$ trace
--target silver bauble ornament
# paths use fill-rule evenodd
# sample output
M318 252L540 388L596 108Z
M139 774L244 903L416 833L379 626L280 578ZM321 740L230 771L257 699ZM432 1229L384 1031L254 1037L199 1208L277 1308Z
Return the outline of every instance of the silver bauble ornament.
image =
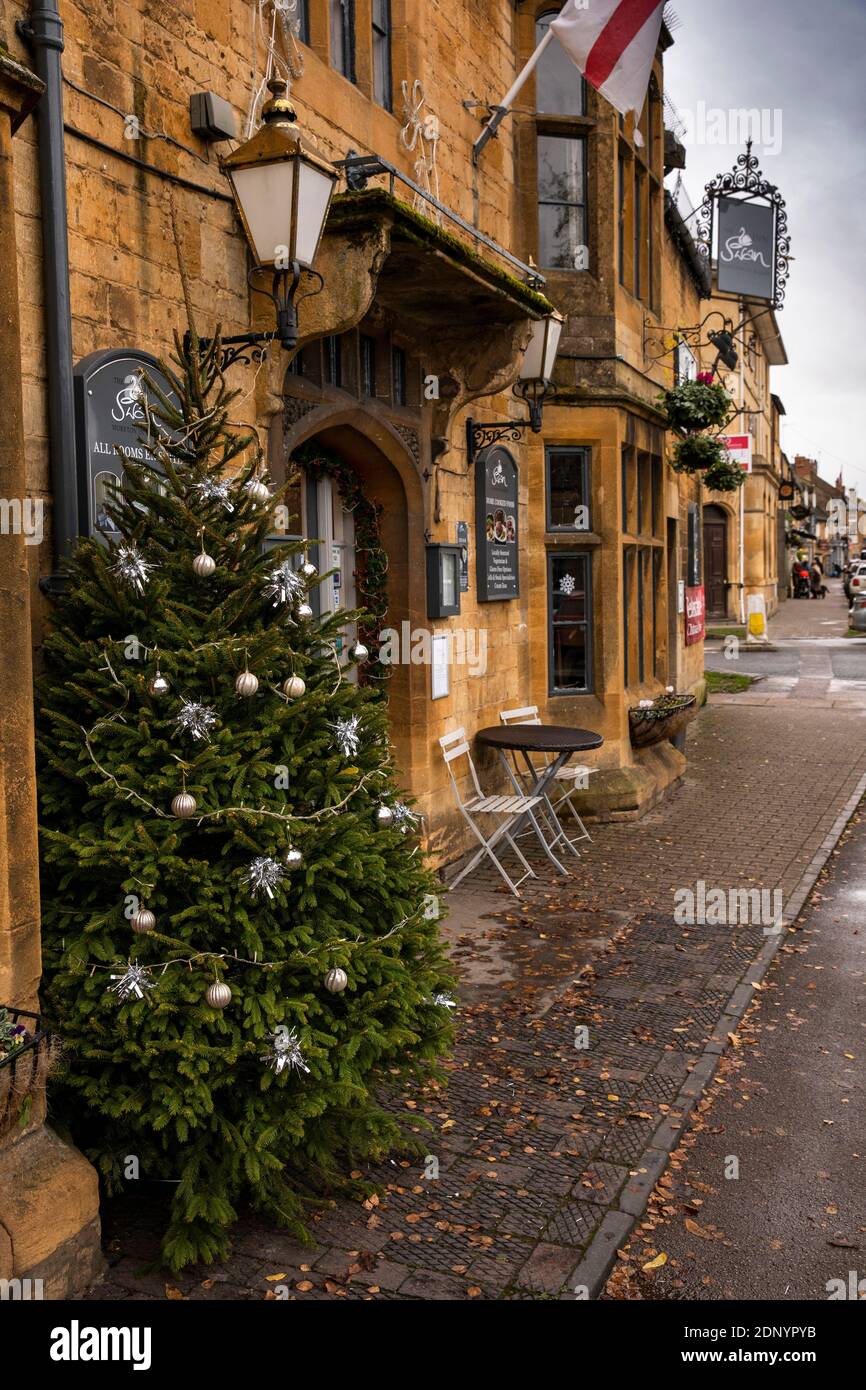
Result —
M221 981L215 981L209 987L206 993L206 999L208 1004L215 1009L225 1009L231 1001L232 997L232 992L229 986L225 983Z
M148 690L152 696L159 698L169 692L169 683L158 668L155 674L148 684Z
M308 603L304 602L299 604L296 610L296 615L299 619L306 620L311 619L314 615L312 607Z
M395 818L394 813L391 807L386 805L380 805L376 812L376 822L378 827L383 828L388 828L393 826Z
M251 697L255 695L259 686L258 678L252 673L246 670L237 676L235 683L235 689L238 696L247 697Z
M195 557L193 564L193 569L196 575L200 577L210 577L215 571L216 567L216 563L212 556L203 551Z
M300 676L292 675L283 683L283 691L288 699L298 699L303 696L306 690L306 685L304 681Z
M301 851L295 848L290 848L286 853L284 857L284 864L289 870L299 868L303 863L303 855Z
M346 972L340 967L334 967L326 974L324 983L329 992L334 993L341 993L346 989L348 982L348 977Z
M134 932L140 934L145 934L153 930L156 925L156 919L154 913L146 908L141 908L134 913L130 920L131 927Z
M302 575L309 580L315 577L318 573L316 565L307 559L300 567Z
M258 503L264 503L270 500L271 496L270 490L264 482L257 478L251 478L245 486L245 490L252 500Z
M188 818L193 816L197 809L197 803L194 797L189 793L185 791L174 797L171 803L171 808L172 814L179 818Z
M365 644L357 640L349 649L348 655L350 660L355 663L359 663L367 660L369 656L369 650Z

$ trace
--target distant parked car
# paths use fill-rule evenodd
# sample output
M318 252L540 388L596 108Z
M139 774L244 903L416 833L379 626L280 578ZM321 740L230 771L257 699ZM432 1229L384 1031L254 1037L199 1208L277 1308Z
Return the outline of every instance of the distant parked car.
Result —
M846 596L851 603L858 592L866 592L866 563L858 561L852 564L845 578L844 587Z
M858 631L866 632L866 593L855 595L851 609L849 611L849 623L850 627Z

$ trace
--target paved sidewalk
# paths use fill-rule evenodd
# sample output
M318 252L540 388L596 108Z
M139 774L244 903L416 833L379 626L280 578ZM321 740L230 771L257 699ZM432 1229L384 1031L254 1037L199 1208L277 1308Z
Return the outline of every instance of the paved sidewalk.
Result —
M786 939L737 1034L737 1047L730 1050L676 1156L669 1179L652 1196L648 1217L622 1252L608 1285L608 1297L653 1299L866 1299L866 1089L863 1058L866 1053L866 943L862 907L866 883L866 819L857 815L800 921L800 931ZM662 1251L666 1263L643 1272Z
M594 1297L636 1214L641 1210L725 1042L712 1037L731 1000L744 1008L752 992L740 982L768 941L762 926L681 927L673 921L675 891L703 881L708 887L780 889L786 900L816 874L866 773L866 725L859 709L827 710L792 701L784 708L711 704L689 732L690 772L673 794L641 822L591 827L594 839L567 885L544 876L520 905L479 874L457 891L447 933L462 976L459 1042L447 1091L430 1094L420 1107L434 1128L428 1147L440 1175L430 1180L420 1164L387 1163L375 1174L384 1191L378 1203L341 1202L314 1225L318 1245L310 1250L251 1214L244 1214L236 1229L235 1254L227 1265L176 1279L143 1267L157 1252L155 1198L129 1198L109 1206L106 1223L111 1269L93 1298L138 1298L186 1297L262 1299L286 1289L289 1298L518 1299L572 1297L580 1284Z
M776 614L768 621L768 633L770 641L816 637L844 637L848 629L848 602L840 579L827 578L825 582L829 593L824 599L788 599L781 604Z
M848 638L848 606L840 580L828 580L829 595L823 600L787 600L769 623L770 648L742 642L733 650L721 639L706 643L706 668L719 672L749 674L756 678L753 686L743 693L714 695L713 702L762 706L786 704L791 701L813 704L815 708L866 708L866 634L861 638Z

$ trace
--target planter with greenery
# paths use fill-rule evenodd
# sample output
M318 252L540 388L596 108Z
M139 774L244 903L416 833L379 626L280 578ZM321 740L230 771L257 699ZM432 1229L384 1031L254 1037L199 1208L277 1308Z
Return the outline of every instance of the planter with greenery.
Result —
M675 444L670 466L677 472L693 473L720 466L726 457L726 448L718 437L705 434L694 434L678 440Z
M711 374L707 373L697 380L684 382L662 393L659 398L670 428L684 435L722 426L727 422L733 402L722 384L713 381Z
M710 490L726 492L735 492L744 485L746 474L742 467L731 460L727 452L723 449L721 458L711 464L707 469L703 477L704 486Z
M641 701L639 705L629 709L630 740L635 748L649 747L666 739L674 739L697 714L696 699L694 695L676 694L670 689L653 700Z

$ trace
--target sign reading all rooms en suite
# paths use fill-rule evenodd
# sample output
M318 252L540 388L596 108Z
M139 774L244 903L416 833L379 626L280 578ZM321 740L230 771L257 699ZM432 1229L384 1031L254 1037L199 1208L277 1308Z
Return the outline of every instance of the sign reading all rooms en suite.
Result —
M495 445L479 454L476 461L476 543L478 600L483 602L509 600L519 596L519 541L518 518L519 473L517 465L509 451Z
M111 541L118 537L105 504L114 500L123 477L124 459L158 465L148 441L148 422L145 404L141 398L143 371L170 397L174 399L174 393L160 371L155 356L137 349L100 350L81 360L74 369L74 382L79 508L79 528L81 533Z

